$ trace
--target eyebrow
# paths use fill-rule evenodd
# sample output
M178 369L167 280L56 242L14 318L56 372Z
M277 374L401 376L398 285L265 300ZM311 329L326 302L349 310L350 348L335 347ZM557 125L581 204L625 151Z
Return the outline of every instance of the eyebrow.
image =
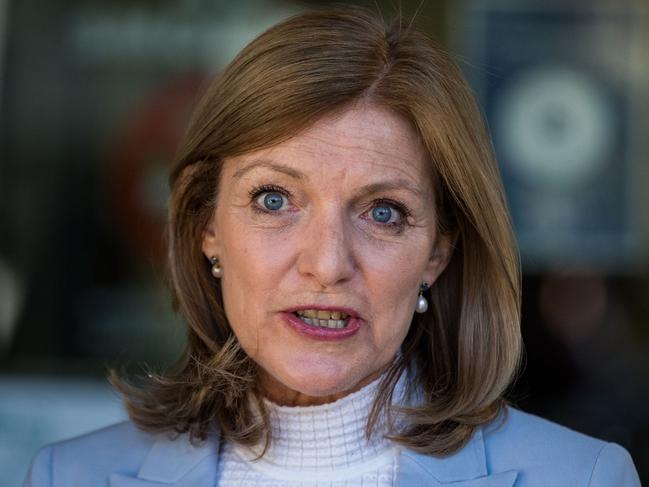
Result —
M265 160L259 160L237 170L233 176L235 179L239 179L245 174L250 171L257 168L267 168L287 175L295 179L302 180L306 179L305 175L297 170L288 166Z
M391 190L406 190L421 198L426 198L426 192L406 179L398 178L397 179L372 183L361 188L359 197L367 197L373 194ZM233 178L239 179L245 174L254 169L261 168L269 169L284 174L301 181L308 180L307 176L298 170L288 166L267 160L258 160L239 169L234 173Z
M373 194L391 190L405 190L410 192L421 198L425 198L426 194L423 190L416 186L406 179L397 179L393 180L378 182L367 185L361 188L360 197L367 197Z

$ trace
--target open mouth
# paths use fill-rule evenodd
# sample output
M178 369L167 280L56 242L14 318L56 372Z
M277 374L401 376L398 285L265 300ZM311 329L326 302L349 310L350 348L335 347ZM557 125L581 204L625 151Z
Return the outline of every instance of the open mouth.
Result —
M334 329L342 329L347 327L350 316L344 312L319 310L299 310L294 312L295 315L306 324L314 327Z

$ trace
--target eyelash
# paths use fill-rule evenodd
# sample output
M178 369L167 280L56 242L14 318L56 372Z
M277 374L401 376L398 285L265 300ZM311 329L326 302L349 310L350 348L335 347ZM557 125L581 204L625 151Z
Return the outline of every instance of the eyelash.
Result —
M404 204L394 200L386 198L379 198L372 201L371 209L381 205L389 206L397 210L401 216L400 221L388 224L374 223L380 226L391 228L398 232L402 231L407 222L407 218L412 214L408 207ZM266 184L252 188L249 192L249 196L253 204L252 205L253 210L258 213L268 215L276 213L277 212L268 210L256 204L256 199L261 195L268 192L274 192L282 195L290 199L292 195L289 191L280 186L272 184Z
M252 206L253 210L259 213L266 214L276 213L266 209L256 204L256 200L260 195L264 193L271 192L278 193L290 199L292 195L291 193L282 187L271 184L265 184L260 186L252 188L249 192L249 196L253 204Z
M397 201L391 199L385 198L379 198L372 201L372 205L370 210L378 206L384 205L391 207L395 209L399 212L401 216L399 222L397 222L386 224L381 224L377 222L376 223L382 226L393 228L396 230L401 231L407 223L407 219L411 214L411 212L407 206Z

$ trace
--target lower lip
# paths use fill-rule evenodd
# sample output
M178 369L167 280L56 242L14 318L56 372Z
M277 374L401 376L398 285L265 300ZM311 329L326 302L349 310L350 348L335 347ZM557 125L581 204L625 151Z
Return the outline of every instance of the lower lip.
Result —
M354 335L359 331L361 324L361 319L354 317L348 318L346 327L337 329L322 327L311 326L304 322L293 313L289 312L282 312L281 315L289 326L300 334L313 339L328 341L343 340Z

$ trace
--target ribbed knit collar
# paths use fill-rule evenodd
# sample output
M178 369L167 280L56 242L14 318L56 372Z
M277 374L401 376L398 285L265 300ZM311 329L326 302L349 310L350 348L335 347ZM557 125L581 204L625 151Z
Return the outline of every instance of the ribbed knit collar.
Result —
M254 463L260 468L285 469L294 472L299 470L313 472L318 470L329 471L334 469L366 467L375 462L382 461L386 455L394 455L395 445L384 437L388 429L387 421L384 415L380 415L377 421L371 439L367 439L365 430L381 377L359 390L331 403L316 406L300 407L280 406L265 399L265 405L269 411L272 427L272 442L265 455ZM261 447L249 449L237 445L236 450L243 457L252 460ZM403 375L397 383L394 395L395 402L402 397L404 380Z

